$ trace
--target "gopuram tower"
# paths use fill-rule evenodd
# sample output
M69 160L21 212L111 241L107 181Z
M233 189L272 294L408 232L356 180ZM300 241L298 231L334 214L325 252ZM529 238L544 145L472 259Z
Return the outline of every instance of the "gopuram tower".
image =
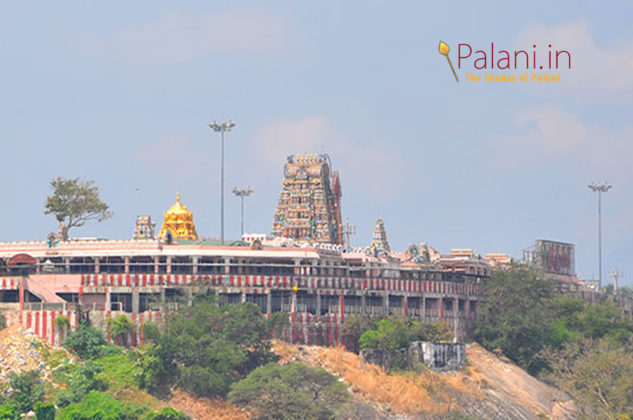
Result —
M331 173L331 162L328 155L305 154L307 155L288 156L284 171L284 178L278 204L275 211L272 229L272 235L276 237L292 238L301 241L338 244L342 244L341 206L341 188L338 172Z

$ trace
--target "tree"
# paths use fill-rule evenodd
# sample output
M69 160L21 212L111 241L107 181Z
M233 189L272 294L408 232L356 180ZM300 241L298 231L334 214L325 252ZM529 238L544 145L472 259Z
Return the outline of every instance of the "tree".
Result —
M67 329L70 325L70 321L68 317L62 314L60 314L56 316L54 321L56 329L57 329L59 337L59 341L60 345L63 341L63 338L67 330Z
M116 338L117 344L126 344L127 335L132 331L132 324L130 320L127 316L121 314L114 318L108 318L107 323L109 329L112 336Z
M262 315L258 307L249 303L237 305L218 306L214 297L198 294L193 301L193 306L187 307L173 314L166 326L166 331L154 339L145 352L138 352L136 364L143 372L135 377L140 386L150 389L169 384L176 384L203 397L227 395L231 385L245 376L253 369L271 360L275 356L270 353L270 324Z
M573 340L567 343L560 349L547 354L547 358L553 370L549 377L558 387L572 396L585 418L606 419L628 419L633 417L633 356L630 345L626 346L611 338L605 337L596 342L590 339L583 339Z
M45 392L44 387L40 381L40 373L35 370L29 370L18 375L14 372L9 372L10 386L13 390L13 393L11 397L11 403L16 408L19 413L25 413L33 409L36 402L44 400Z
M102 221L113 216L109 209L108 205L101 200L99 188L94 185L94 181L85 181L79 178L69 179L65 179L60 176L50 181L53 192L46 200L44 214L53 214L59 223L65 223L68 230L74 227L79 227L84 225L86 221L93 220Z
M55 413L56 411L54 403L43 403L38 401L35 405L34 409L37 420L55 420Z
M361 349L376 349L381 351L387 353L407 347L414 339L406 318L399 316L394 316L382 319L379 321L376 329L369 330L362 334L359 341Z
M107 343L101 331L93 327L86 326L85 322L81 322L78 326L77 330L69 334L64 342L64 347L74 352L83 359L93 359L101 356L103 346Z
M346 386L338 381L337 377L329 373L323 368L313 368L301 363L293 363L280 366L273 362L252 371L247 377L233 386L229 396L230 401L235 404L255 409L254 419L275 419L286 420L297 419L316 420L333 418L337 411L349 397Z
M538 271L525 265L514 265L506 270L495 270L485 284L483 292L484 298L479 310L479 315L475 331L475 339L486 348L493 351L500 349L503 354L533 374L546 367L546 363L540 358L539 353L552 339L555 334L553 310L551 303L555 288L554 280L545 277Z
M364 332L372 328L372 321L368 318L357 314L353 314L345 318L344 333L346 347L351 351L355 353L359 353L360 349L359 341Z

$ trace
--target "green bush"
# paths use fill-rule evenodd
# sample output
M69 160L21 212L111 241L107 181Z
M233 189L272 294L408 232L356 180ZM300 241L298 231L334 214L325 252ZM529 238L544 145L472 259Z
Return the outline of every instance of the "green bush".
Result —
M126 345L127 335L131 332L133 327L132 323L128 317L122 314L121 314L114 318L108 318L107 323L111 336L117 339L118 343L122 345Z
M10 386L14 391L10 398L10 401L17 411L19 413L24 413L33 410L35 403L44 399L45 394L44 387L40 380L40 375L39 371L31 370L18 375L13 372L9 372Z
M70 321L68 317L62 314L58 314L55 318L54 322L56 327L61 329L69 326L70 325Z
M80 323L76 331L71 332L64 342L64 347L65 347L75 353L83 359L94 359L102 355L103 346L107 344L102 332L95 328L87 326L85 323Z
M63 409L59 413L58 420L137 420L142 417L147 410L144 406L139 407L119 401L112 397L104 393L97 391L91 391L78 403L74 403Z
M36 420L55 420L55 415L56 411L54 403L46 403L36 402L34 409L36 416Z
M415 338L413 334L406 318L399 316L393 316L379 321L376 329L369 330L362 334L359 341L361 349L377 349L386 352L394 351L408 346Z
M78 366L75 372L68 381L68 389L59 393L56 402L59 407L64 407L72 403L79 402L89 392L93 390L105 390L107 387L104 382L97 378L97 374L102 371L102 367L92 361L88 361L83 365Z
M137 348L133 354L134 364L136 371L135 376L135 380L138 386L143 389L153 390L159 382L159 376L162 370L161 360L156 346L150 344L140 348Z
M15 409L10 403L5 403L7 404L0 405L0 420L17 420L19 417L19 415Z
M301 419L312 420L333 418L338 410L349 398L347 387L334 376L322 368L313 368L301 363L293 363L281 366L273 362L252 371L247 377L234 385L229 395L229 400L237 405L254 409L253 419L271 419L288 420Z
M159 411L160 412L155 412L151 413L147 416L147 420L189 420L190 418L185 414L174 409L170 407L166 407Z
M141 326L145 340L149 341L153 341L157 340L160 336L160 332L157 324L155 323L149 322L151 323L146 323Z

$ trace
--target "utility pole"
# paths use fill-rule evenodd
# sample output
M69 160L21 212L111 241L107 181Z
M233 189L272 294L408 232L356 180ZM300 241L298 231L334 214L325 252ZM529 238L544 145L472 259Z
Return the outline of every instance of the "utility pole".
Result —
M609 276L613 278L613 281L614 293L618 292L617 291L618 283L618 279L623 278L623 273L618 271L617 267L615 267L613 271L610 274L609 272Z
M244 225L244 198L249 196L250 194L254 192L250 187L239 189L238 187L234 187L232 191L235 195L241 199L241 233L240 240L244 233L245 232Z
M594 192L598 192L598 257L599 263L598 286L598 290L601 290L602 282L602 251L601 246L602 242L601 227L601 194L607 192L612 186L605 182L606 183L598 185L593 183L593 182L587 186Z
M213 131L221 133L221 244L224 245L224 132L230 132L236 126L230 119L229 122L219 122L215 121L211 124L209 126Z

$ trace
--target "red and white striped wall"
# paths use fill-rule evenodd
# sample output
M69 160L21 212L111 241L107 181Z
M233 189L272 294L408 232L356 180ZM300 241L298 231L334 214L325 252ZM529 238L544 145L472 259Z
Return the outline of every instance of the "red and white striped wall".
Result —
M77 324L77 319L74 311L51 310L35 310L31 311L8 311L4 312L8 326L18 324L30 330L52 346L60 346L70 331L76 328ZM58 315L63 315L68 318L70 325L61 329L55 324L55 320Z
M1 277L0 280L0 290L17 290L19 289L20 279L19 277Z
M230 287L262 287L287 289L295 286L307 289L356 290L377 291L424 292L442 294L450 294L471 295L479 293L477 284L423 280L372 278L324 277L300 276L295 277L287 276L228 275L190 275L168 274L92 274L82 275L81 284L85 287L137 287L178 286L193 285L199 282L205 282L210 285L223 285ZM223 284L223 279L227 280L226 284Z

